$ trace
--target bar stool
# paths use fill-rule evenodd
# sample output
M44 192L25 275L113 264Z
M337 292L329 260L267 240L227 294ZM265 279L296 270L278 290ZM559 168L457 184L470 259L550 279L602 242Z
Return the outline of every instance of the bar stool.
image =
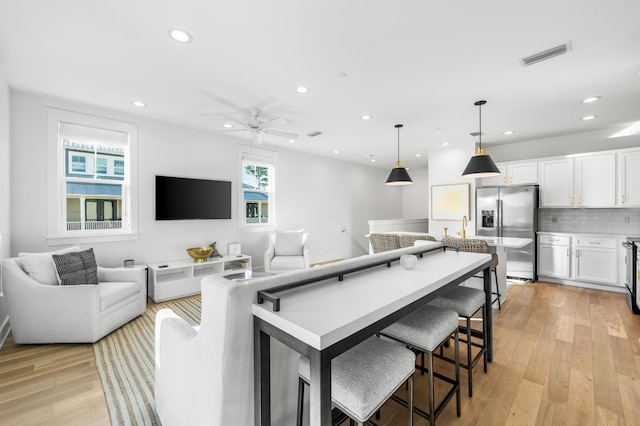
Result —
M397 322L383 330L380 334L386 337L402 343L418 353L426 353L428 358L428 367L429 409L428 413L414 406L415 412L429 420L431 426L435 425L435 420L455 393L456 396L457 412L459 418L461 413L460 394L460 379L458 345L458 314L453 311L429 305L414 311ZM449 339L452 334L454 336L455 346L455 380L433 371L433 352ZM434 388L434 377L451 384L451 388L439 404L435 407ZM415 366L424 372L424 366Z
M468 369L468 383L469 397L472 397L472 370L478 362L481 356L484 360L484 372L487 373L487 360L486 343L484 337L486 333L484 320L486 307L485 295L483 291L472 288L461 286L460 286L431 301L429 305L451 310L457 312L459 316L465 318L466 322L466 327L459 327L459 332L466 332L466 339L460 338L459 340L467 344L467 360L466 364L460 363L460 367ZM472 340L471 318L482 309L483 333L476 333L477 337L481 339L481 343ZM442 350L436 357L449 362L455 362L451 358L444 356ZM472 357L472 347L481 348L474 358Z
M332 360L331 365L331 391L333 404L345 414L362 426L406 381L408 384L408 425L413 426L413 374L415 370L415 354L401 345L375 337L371 337L358 345L350 349ZM310 383L310 363L308 358L301 356L299 363L299 376L297 425L302 426L304 393L304 386Z
M489 247L486 241L479 239L464 239L447 237L442 239L442 243L449 249L466 252L485 253L489 253ZM496 295L496 298L492 300L492 304L498 301L498 309L501 309L501 295L498 283L497 269L498 261L497 254L491 252L491 259L490 270L494 272L496 287L495 291L492 290L492 295ZM475 278L484 278L480 275L476 275Z

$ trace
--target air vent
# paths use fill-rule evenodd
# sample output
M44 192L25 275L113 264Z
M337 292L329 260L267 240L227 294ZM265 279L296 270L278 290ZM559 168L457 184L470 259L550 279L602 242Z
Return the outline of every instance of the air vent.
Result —
M306 134L309 137L314 137L318 136L322 134L322 132L318 131L313 131Z
M474 132L470 133L471 136L476 137L482 135L484 135L484 133L477 132Z
M551 58L557 56L564 54L571 50L571 43L567 41L567 43L560 45L538 53L529 56L521 59L520 60L522 66L529 66L534 64Z

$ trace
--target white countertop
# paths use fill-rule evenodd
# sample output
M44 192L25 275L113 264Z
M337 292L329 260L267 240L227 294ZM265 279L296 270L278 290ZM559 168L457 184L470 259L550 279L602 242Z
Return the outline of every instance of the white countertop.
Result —
M534 241L528 238L506 237L500 237L478 236L467 236L467 239L480 239L486 241L489 246L509 248L521 248ZM436 239L442 238L437 236ZM448 237L451 238L459 238L457 237Z
M636 234L614 234L592 233L569 232L553 231L538 231L537 234L540 235L556 235L577 236L588 237L605 238L626 239L627 237L634 238L640 238L640 235Z
M277 312L272 311L270 303L252 305L253 314L316 349L322 350L438 289L487 262L490 258L488 254L445 251L426 254L423 258L419 258L414 270L405 270L396 262L391 267L381 266L344 276L344 281L330 280L285 295L281 302L281 310Z

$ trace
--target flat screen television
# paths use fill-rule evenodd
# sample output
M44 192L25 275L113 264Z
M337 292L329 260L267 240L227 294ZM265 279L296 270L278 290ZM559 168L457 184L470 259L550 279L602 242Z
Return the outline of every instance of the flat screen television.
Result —
M155 216L156 220L179 220L202 219L231 219L231 182L224 181L178 177L162 176L156 175L156 188L155 199L156 203Z

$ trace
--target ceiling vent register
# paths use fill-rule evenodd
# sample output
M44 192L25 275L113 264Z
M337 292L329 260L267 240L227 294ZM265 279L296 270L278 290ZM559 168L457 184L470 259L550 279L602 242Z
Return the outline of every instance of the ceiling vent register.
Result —
M534 64L551 58L557 56L564 54L571 50L571 41L563 44L532 55L528 56L524 58L520 59L522 66L529 66Z

